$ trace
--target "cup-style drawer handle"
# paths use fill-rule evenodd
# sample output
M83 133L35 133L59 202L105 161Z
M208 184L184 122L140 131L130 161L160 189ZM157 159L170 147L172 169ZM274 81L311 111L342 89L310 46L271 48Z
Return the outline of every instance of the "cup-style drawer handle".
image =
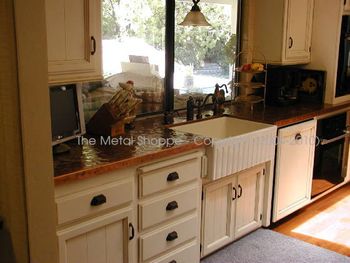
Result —
M302 135L299 133L298 132L295 136L295 140L301 140L302 139Z
M96 40L93 35L92 37L91 35L92 48L90 54L93 55L96 53Z
M134 239L135 235L135 231L134 227L132 223L129 223L129 229L131 229L131 236L129 236L129 240L130 240Z
M105 195L101 194L102 195L98 195L94 197L93 198L91 201L91 206L98 206L103 204L106 203L107 200Z
M168 263L177 263L177 261L175 260L173 260Z
M233 195L232 200L235 200L237 197L237 191L235 187L233 187Z
M173 241L177 239L178 237L178 235L176 231L174 231L170 233L167 235L166 241Z
M175 201L171 201L173 202L169 202L166 207L167 212L168 211L171 211L177 209L178 207L178 203Z
M175 181L179 179L179 176L177 172L174 172L170 173L167 177L167 181L172 182L170 181Z

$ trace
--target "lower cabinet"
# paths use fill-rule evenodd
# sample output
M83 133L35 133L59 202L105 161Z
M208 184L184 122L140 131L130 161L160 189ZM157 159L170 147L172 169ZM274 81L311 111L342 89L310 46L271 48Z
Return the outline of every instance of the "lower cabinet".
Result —
M206 256L219 248L248 233L258 228L262 225L262 213L264 185L264 165L260 165L211 183L204 185L203 190L202 213L202 236L201 240L202 248L201 256Z
M129 239L132 239L134 234L134 230L131 223L132 208L127 208L92 219L57 232L59 243L59 263L129 263Z
M275 184L273 206L273 214L272 218L274 222L294 212L309 203L311 199L311 192L313 169L313 164L315 147L316 131L316 121L314 120L309 121L283 128L278 130L278 141L276 158L275 179Z
M55 197L57 213L57 235L59 250L59 263L183 263L200 263L200 257L201 174L203 149L148 164L141 167L131 167L83 180L79 180L56 186L55 191Z
M200 219L201 197L201 152L195 152L193 153L184 155L170 159L147 165L138 168L139 190L138 208L139 230L139 263L199 263L200 259Z

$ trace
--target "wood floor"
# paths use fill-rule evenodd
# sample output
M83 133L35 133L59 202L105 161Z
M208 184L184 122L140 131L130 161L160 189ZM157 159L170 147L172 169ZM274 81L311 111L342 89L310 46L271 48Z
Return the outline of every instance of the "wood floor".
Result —
M336 252L350 257L350 183L341 188L306 207L289 217L283 220L283 222L273 228L273 230L284 234L313 244Z

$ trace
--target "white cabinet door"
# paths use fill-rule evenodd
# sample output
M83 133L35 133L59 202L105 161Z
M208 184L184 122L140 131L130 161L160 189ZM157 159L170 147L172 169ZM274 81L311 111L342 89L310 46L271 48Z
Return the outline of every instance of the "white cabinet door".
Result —
M308 204L311 199L311 189L313 170L313 164L315 147L316 131L316 121L312 120L285 128L280 129L278 133L278 142L276 159L275 184L273 214L273 223Z
M237 175L237 188L236 211L235 234L235 239L236 239L258 228L262 225L262 213L264 181L263 179L264 175L264 170L262 166L260 166L241 173Z
M254 41L254 48L253 61L265 62L261 54L263 54L268 64L286 65L301 64L309 63L311 58L311 53L310 49L311 45L313 13L314 9L314 0L266 0L262 1L254 0L255 14L253 19Z
M344 12L346 12L348 14L350 10L350 0L344 0Z
M215 181L204 186L203 193L202 226L202 257L210 253L240 237L258 228L262 225L262 220L261 216L262 210L264 185L263 180L263 172L265 165L260 165L236 174L224 178L216 182Z
M235 177L230 176L222 180L205 185L203 191L202 228L202 256L205 256L223 246L234 240L234 226L235 208L233 204L234 200L234 190Z
M313 0L288 0L286 3L286 22L285 55L285 61L310 61L311 36L313 12Z
M46 14L47 34L48 56L48 65L49 83L75 82L85 80L100 79L102 75L101 48L101 4L100 0L46 0Z
M60 231L57 233L59 241L59 263L129 263L129 242L130 228L131 208L115 212L86 221Z

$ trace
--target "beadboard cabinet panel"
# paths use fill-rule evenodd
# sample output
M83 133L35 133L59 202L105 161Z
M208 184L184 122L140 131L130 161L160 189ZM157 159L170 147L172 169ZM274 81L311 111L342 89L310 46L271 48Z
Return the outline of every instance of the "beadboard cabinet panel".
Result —
M48 65L49 81L51 84L76 82L84 80L102 79L101 38L101 4L100 0L46 0L46 14L47 32L48 54Z

